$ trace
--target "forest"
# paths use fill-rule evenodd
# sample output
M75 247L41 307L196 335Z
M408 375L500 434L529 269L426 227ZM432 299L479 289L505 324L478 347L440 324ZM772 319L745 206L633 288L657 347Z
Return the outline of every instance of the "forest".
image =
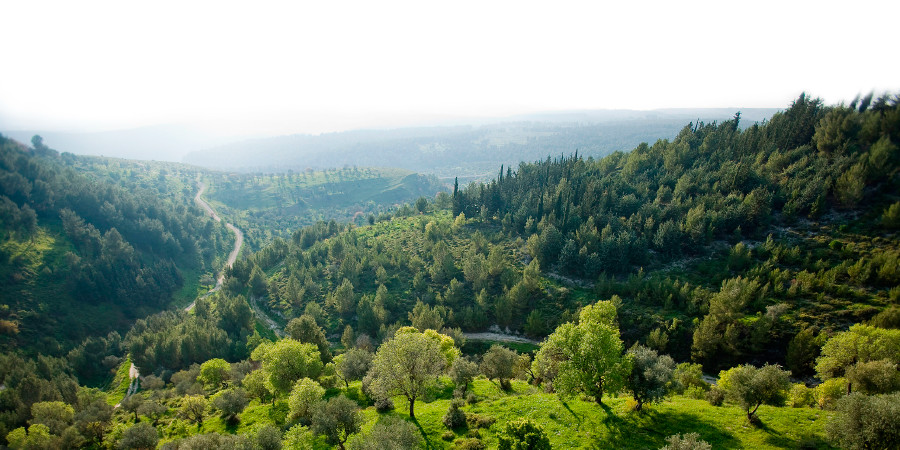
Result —
M94 330L79 346L26 348L13 344L27 330L23 304L5 310L6 349L0 375L0 433L11 448L537 448L896 448L900 443L900 262L900 150L900 96L883 95L832 106L805 94L767 121L742 127L740 112L727 121L687 123L676 136L596 158L566 147L538 161L499 166L492 180L461 185L355 221L322 221L272 236L228 268L221 292L197 301L192 311L162 311L159 289L135 297L127 280L152 278L173 292L184 279L170 283L146 262L166 254L191 255L181 234L152 238L150 219L132 221L129 192L144 195L164 228L210 223L192 204L190 184L176 192L145 178L141 189L126 189L103 178L107 190L76 187L93 183L86 165L46 148L38 138L31 148L3 140L4 259L5 289L26 293L27 276L52 276L71 264L28 265L12 256L45 237L44 252L83 260L91 275L56 277L80 288L70 302L96 303L117 292L135 325L123 333ZM229 241L222 226L212 243L197 236L195 264L208 271ZM233 181L216 205L240 204L241 194ZM274 186L302 179L264 175L248 182ZM137 393L128 392L131 363L140 373ZM190 261L169 257L169 274ZM106 385L91 384L103 371L113 379ZM106 271L147 270L118 278ZM369 169L352 169L344 177L362 176ZM49 204L41 192L56 192ZM262 216L252 226L266 227Z

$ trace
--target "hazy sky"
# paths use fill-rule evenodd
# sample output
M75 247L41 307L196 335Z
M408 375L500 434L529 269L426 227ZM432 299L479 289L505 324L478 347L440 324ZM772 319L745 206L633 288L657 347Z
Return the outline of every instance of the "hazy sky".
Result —
M427 116L495 116L542 110L692 107L784 107L803 90L831 102L846 101L869 90L900 92L900 59L896 54L897 37L894 23L900 15L900 1L809 2L801 1L539 1L318 1L312 2L80 1L0 0L0 52L4 60L0 76L0 129L107 129L180 121L225 121L230 127L274 131L317 132Z

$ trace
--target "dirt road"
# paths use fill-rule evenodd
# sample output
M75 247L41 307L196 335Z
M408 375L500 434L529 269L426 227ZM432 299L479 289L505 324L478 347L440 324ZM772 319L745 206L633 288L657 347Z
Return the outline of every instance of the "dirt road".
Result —
M235 234L235 244L226 261L225 268L229 268L234 264L243 244L244 236L241 230L230 223L226 223L226 227ZM207 187L203 182L198 181L198 191L193 200L199 205L217 222L221 222L221 219L213 209L201 196ZM224 281L224 269L217 278L215 287L201 297L204 298L218 291L221 287ZM185 311L191 311L194 307L196 302L193 302L185 308Z

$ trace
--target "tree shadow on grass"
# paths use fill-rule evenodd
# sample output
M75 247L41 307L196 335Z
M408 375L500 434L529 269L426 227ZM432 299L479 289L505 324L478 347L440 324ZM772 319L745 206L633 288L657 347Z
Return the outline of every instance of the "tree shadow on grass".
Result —
M560 400L560 402L563 406L575 419L577 423L575 430L581 429L580 428L583 422L583 418L581 417L576 413L571 408L565 401Z
M429 439L428 435L424 429L419 422L417 418L410 418L409 420L416 425L419 430L422 437L425 443L425 449L434 449L436 448Z
M715 424L704 420L698 415L690 413L674 412L663 412L652 410L645 410L639 413L631 413L619 416L607 406L603 405L608 416L602 420L608 432L605 436L597 436L595 443L596 448L660 448L666 445L666 437L676 434L681 434L695 432L699 434L701 439L707 442L717 449L741 449L741 442L730 432L719 427Z

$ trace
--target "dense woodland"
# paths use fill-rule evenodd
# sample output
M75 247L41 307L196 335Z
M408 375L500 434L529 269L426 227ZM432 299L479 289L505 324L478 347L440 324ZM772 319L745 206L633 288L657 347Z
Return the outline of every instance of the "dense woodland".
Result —
M231 448L630 448L791 447L896 448L900 357L900 195L900 97L867 97L831 107L804 95L768 122L741 128L740 115L721 123L690 123L674 138L596 159L573 153L500 169L494 181L460 186L355 225L329 221L301 228L240 259L228 272L222 292L197 302L193 312L164 312L141 319L126 333L88 339L80 348L92 355L129 356L106 392L79 387L77 358L3 356L2 431L11 447ZM495 344L465 337L467 332L491 330L533 338L538 344ZM6 195L17 210L12 242L26 241L29 213L14 195ZM130 361L141 371L140 393L126 396ZM26 160L43 151L37 141L32 151L9 143Z

